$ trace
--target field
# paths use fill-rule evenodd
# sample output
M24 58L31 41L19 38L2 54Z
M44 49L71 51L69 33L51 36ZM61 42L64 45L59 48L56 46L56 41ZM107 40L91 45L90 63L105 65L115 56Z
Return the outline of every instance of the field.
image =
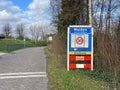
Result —
M12 51L22 48L24 47L20 47L20 45L23 46L24 46L24 42L23 40L18 40L6 38L7 39L1 39L0 42L0 52L7 52L8 51L8 46L10 46L14 45L15 48L16 45L18 47L19 46L19 48L12 49L13 47L9 47L11 50ZM25 43L27 45L33 44L31 43L27 41Z

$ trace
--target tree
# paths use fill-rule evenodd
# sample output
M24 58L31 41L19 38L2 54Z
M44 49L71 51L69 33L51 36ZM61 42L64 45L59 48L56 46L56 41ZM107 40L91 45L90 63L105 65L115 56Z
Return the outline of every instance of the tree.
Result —
M16 31L19 39L24 39L24 28L23 24L18 24L16 28Z
M3 28L3 34L6 36L4 37L9 37L11 33L11 27L9 23L8 23L4 25Z
M32 40L33 40L37 41L40 35L40 31L38 30L37 26L33 25L30 27L31 37L32 35Z
M115 78L111 78L114 79L114 83L118 83L116 82L119 81L120 81L120 77L119 80L117 78L120 72L120 60L119 56L120 44L120 21L119 19L119 23L115 21L118 21L118 18L119 14L118 14L120 6L120 1L118 0L92 0L92 13L94 20L93 24L95 33L94 36L94 51L95 55L94 60L95 64L94 65L97 70L106 71L104 72L108 72ZM59 0L59 3L58 0L52 0L52 6L51 4L52 10L53 20L56 25L58 29L58 36L63 39L60 40L64 40L65 45L66 45L67 37L67 27L70 25L88 25L89 21L89 19L88 14L89 16L88 1L90 0ZM116 87L118 85L115 85L115 89ZM118 23L118 27L117 25Z
M62 0L61 3L61 10L59 14L58 19L59 20L58 23L58 31L59 35L62 39L63 40L66 42L67 38L66 39L67 35L67 27L70 25L85 25L89 23L88 21L88 17L89 18L87 14L88 12L88 1L84 0Z
M4 39L5 37L5 35L4 34L0 34L0 39Z
M31 25L30 28L30 33L32 37L32 40L36 41L35 42L41 39L40 38L42 39L40 40L45 40L45 32L43 32L47 29L45 25L37 24L33 24L35 25Z
M93 10L95 23L94 24L95 28L96 26L95 33L95 42L97 42L94 46L94 48L95 52L94 52L96 56L95 57L95 62L94 67L103 71L108 72L113 76L113 82L111 83L114 83L114 90L118 89L117 88L117 84L120 79L117 77L119 77L120 69L119 71L120 66L119 49L120 51L119 40L120 37L119 32L119 24L117 18L117 12L116 12L120 5L120 1L116 0L94 0Z
M52 23L53 26L58 27L58 19L59 21L58 17L61 10L61 1L63 0L50 0L51 9Z
M106 33L111 32L111 27L112 29L111 25L114 23L111 23L116 21L115 17L116 19L117 14L116 10L120 7L120 1L118 0L93 0L93 6L92 4L93 8L92 9L94 17L94 24L93 22L94 28L95 26L98 33L98 31L102 32L100 31L105 30Z

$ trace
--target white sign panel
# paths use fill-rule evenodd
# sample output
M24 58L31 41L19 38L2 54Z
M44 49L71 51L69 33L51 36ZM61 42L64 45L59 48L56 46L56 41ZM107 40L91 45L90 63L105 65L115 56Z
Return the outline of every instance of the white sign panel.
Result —
M71 47L74 48L80 48L78 47L84 48L88 48L88 42L89 44L88 38L88 34L72 34L71 37Z
M51 43L52 39L52 36L49 36L49 40Z

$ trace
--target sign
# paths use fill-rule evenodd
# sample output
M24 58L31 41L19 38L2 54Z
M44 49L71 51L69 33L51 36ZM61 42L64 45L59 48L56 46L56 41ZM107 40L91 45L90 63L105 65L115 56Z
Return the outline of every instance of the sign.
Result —
M93 70L93 28L90 26L76 25L72 25L68 27L68 37L67 41L68 39L67 46L68 46L67 51L67 70L71 69L80 68L91 68L89 69ZM85 62L84 63L84 64L81 63Z
M74 48L75 47L82 47L87 48L88 46L88 35L86 33L85 35L79 34L73 34L71 35L72 41L71 39L72 46L70 46Z
M49 36L49 41L52 41L52 36Z
M82 45L84 41L83 37L81 36L83 35L79 35L76 39L76 44L78 45Z

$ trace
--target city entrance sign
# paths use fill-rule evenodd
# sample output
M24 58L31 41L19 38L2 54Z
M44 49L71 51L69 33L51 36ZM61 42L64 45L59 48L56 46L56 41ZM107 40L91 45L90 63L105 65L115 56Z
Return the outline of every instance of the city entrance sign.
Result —
M84 68L93 70L93 28L91 26L81 25L70 25L68 28L68 37L67 48L68 46L67 51L67 70L72 69L80 68Z

